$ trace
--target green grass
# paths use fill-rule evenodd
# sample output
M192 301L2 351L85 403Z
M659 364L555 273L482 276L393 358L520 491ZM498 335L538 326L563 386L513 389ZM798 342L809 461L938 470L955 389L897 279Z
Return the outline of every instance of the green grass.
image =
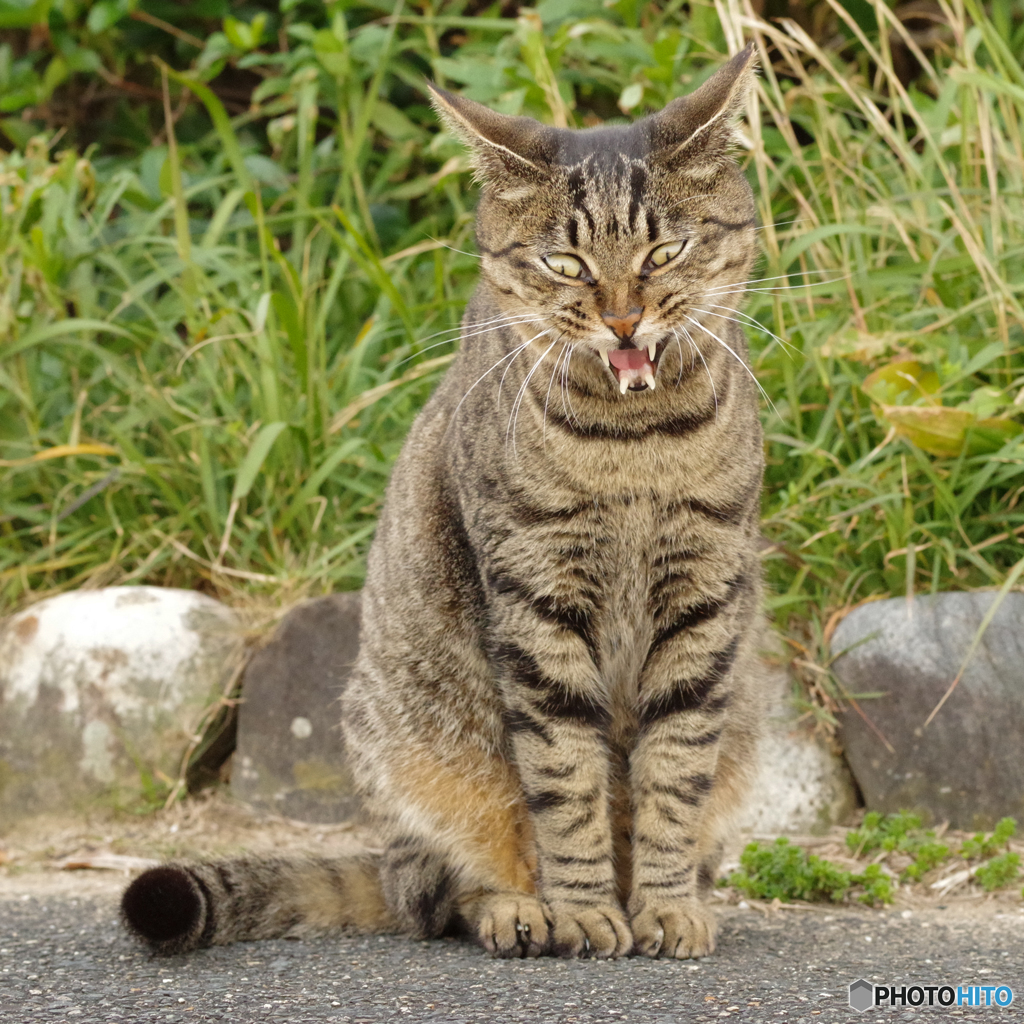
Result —
M726 883L752 898L789 902L795 899L813 902L842 902L854 891L858 891L857 900L868 905L885 904L892 902L892 888L890 880L877 864L868 864L861 873L850 872L830 861L807 852L783 836L771 844L749 843L741 856L741 868L729 876Z
M461 148L437 130L420 85L425 74L500 109L569 125L644 113L693 88L750 35L772 56L759 83L760 108L739 154L758 193L762 223L760 277L738 317L749 324L756 371L771 399L763 410L768 460L764 509L769 608L792 647L808 707L828 729L842 696L828 672L827 642L839 617L856 603L878 597L1013 584L1024 562L1024 442L1019 421L1024 392L1024 77L1020 18L1000 3L987 15L973 1L944 5L946 23L910 85L898 76L890 44L906 32L881 1L867 30L831 0L818 6L839 30L828 48L794 25L760 21L737 0L681 6L546 2L517 19L486 12L468 20L461 5L331 8L317 21L282 15L288 50L249 34L221 60L262 75L248 110L231 118L210 87L210 54L161 79L167 117L149 146L134 155L60 152L60 142L39 137L0 162L0 612L71 587L140 582L204 588L235 601L287 602L303 594L357 586L388 472L412 418L441 372L476 271L471 228L475 193Z
M979 862L972 867L973 879L986 893L1010 887L1019 877L1020 855L1007 847L1016 830L1016 820L1004 817L990 834L979 833L959 842L958 849L937 840L935 831L922 829L920 817L905 811L886 815L868 811L860 827L849 830L844 838L852 858L863 862L860 872L808 852L782 836L771 844L749 843L741 856L740 867L721 882L752 898L783 901L848 902L851 898L868 905L891 903L900 884L910 885L933 882L937 876L951 877L949 870L955 858Z
M904 812L883 816L877 812L867 812L861 826L847 833L846 843L855 856L865 856L879 851L902 853L914 859L902 871L900 877L904 880L918 881L927 873L946 861L950 852L948 844L937 841L935 830L922 830L920 816Z
M999 821L991 834L977 833L961 845L960 855L966 859L982 859L992 857L1005 848L1009 841L1016 833L1016 820L1010 817L1005 817Z
M767 562L778 620L785 630L796 615L807 662L819 664L837 613L871 597L1001 586L1022 555L1020 395L1024 377L1020 296L1024 285L1024 157L1021 147L1024 72L979 10L952 5L947 46L910 89L902 85L880 36L877 51L865 37L860 68L836 59L795 28L792 37L776 26L760 26L784 55L789 81L767 70L761 91L766 115L754 139L765 232L766 276L793 275L795 262L806 269L807 287L757 293L747 310L798 349L795 355L776 342L762 348L757 368L779 411L765 420L770 444L765 529L777 546ZM835 695L820 675L807 677L825 719ZM815 146L796 146L795 125L814 137ZM877 16L900 28L886 5L875 4ZM769 225L800 218L780 229Z
M976 881L985 891L989 892L1010 886L1018 879L1021 860L1020 855L1014 852L1008 852L992 858L984 864L978 867L974 876Z

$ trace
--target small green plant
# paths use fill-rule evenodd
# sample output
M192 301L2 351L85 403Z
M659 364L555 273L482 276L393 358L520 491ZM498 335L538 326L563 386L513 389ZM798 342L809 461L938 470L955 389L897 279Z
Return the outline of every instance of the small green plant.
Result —
M892 902L891 882L878 864L869 865L863 874L852 874L829 861L807 852L784 837L767 846L756 843L748 844L741 857L741 869L729 876L728 883L752 898L769 899L841 902L855 885L863 887L864 891L857 899L868 904Z
M943 863L949 855L950 851L947 845L931 840L927 840L917 848L914 862L905 868L902 874L902 878L918 881L929 871Z
M894 851L899 850L906 850L913 845L922 823L920 817L908 812L902 811L884 816L877 812L867 812L860 828L854 829L847 833L846 843L856 856L868 854L876 850ZM933 837L935 833L927 833Z
M920 816L904 811L883 816L877 812L868 812L860 828L851 830L846 837L847 846L858 856L880 850L905 853L914 857L914 861L903 870L901 878L917 881L929 871L941 864L949 855L949 846L937 841L933 830L922 830Z
M787 901L794 899L842 901L851 884L851 875L832 864L806 852L785 838L779 838L768 847L757 843L748 844L741 857L741 870L730 875L729 883L751 897Z
M1005 817L999 821L991 834L986 836L982 833L977 833L961 845L960 855L965 859L981 859L994 857L1008 842L1015 835L1017 822L1012 817Z
M991 859L977 868L974 878L987 892L1006 887L1015 882L1019 875L1020 857L1017 853L1008 852Z
M851 875L852 882L863 887L864 891L858 898L859 902L869 905L873 905L877 902L883 904L891 903L893 898L892 881L884 872L879 864L869 864L861 875Z

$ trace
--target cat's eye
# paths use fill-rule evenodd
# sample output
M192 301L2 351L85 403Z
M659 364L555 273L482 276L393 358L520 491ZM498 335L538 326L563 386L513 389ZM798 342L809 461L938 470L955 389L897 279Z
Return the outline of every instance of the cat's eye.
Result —
M571 278L582 278L586 271L585 265L578 258L566 253L555 253L543 257L544 263L557 274Z
M655 267L659 267L663 266L680 255L687 244L685 239L663 244L653 250L648 257L648 263Z

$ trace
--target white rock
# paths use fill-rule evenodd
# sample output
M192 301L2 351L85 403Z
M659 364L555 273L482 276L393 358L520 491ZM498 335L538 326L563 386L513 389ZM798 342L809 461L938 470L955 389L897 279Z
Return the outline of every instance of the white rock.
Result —
M191 591L150 587L127 587L67 593L41 602L0 624L0 819L65 806L106 793L122 800L138 792L142 771L158 778L176 778L182 756L208 705L218 697L241 652L241 633L235 613L210 597Z
M741 832L760 836L822 832L846 819L857 806L855 785L846 763L796 721L797 715L786 698L789 691L789 678L781 669L772 672L771 687L775 696L761 745L759 770L739 822Z

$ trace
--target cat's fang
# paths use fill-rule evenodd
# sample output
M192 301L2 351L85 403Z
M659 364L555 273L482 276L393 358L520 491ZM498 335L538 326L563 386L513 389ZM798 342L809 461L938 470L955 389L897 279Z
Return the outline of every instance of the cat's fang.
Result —
M657 340L651 340L647 346L647 352L651 363L654 364L656 359L657 351Z
M615 349L607 352L607 358L609 366L619 383L620 394L625 394L626 390L639 391L649 389L653 390L655 386L656 362L647 355L652 348L657 352L656 343L642 348Z

